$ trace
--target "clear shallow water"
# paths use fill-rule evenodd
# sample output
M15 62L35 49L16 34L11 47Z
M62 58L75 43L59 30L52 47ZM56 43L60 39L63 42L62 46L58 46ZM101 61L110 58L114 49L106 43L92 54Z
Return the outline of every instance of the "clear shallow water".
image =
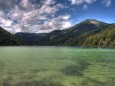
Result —
M83 48L65 47L0 47L0 86L115 86L115 49L93 49Z

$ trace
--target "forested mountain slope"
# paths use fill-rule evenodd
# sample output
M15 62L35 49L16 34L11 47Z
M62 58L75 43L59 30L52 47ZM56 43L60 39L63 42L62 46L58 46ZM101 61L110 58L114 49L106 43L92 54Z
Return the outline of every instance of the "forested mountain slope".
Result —
M22 41L22 44L27 45L72 45L70 46L77 45L81 45L81 43L86 36L92 34L102 31L104 28L109 26L109 24L99 21L92 19L88 19L84 21L79 23L80 24L77 24L74 26L64 30L56 30L49 33L33 34L35 33L31 34L33 33L18 33L14 35Z
M1 27L0 28L0 44L1 46L5 45L3 46L8 45L19 45L20 43L20 41L13 35L5 30Z
M56 30L49 33L37 33L39 34L33 33L25 33L19 32L21 33L15 33L17 34L13 35L10 33L1 28L0 29L0 45L19 45L21 42L21 45L32 45L49 46L80 46L97 47L111 47L115 46L115 24L110 24L99 21L92 19L87 19L74 26L67 29L61 30Z
M111 26L100 32L94 35L92 35L88 37L87 38L84 43L83 45L86 46L92 46L105 47L115 47L115 25L111 25Z

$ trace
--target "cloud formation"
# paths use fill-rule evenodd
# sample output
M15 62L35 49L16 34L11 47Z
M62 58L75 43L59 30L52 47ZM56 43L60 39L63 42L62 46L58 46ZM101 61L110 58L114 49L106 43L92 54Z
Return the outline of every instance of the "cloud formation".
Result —
M91 4L97 0L70 0L72 5L76 5L85 4Z
M43 25L40 26L42 30L39 31L40 34L43 30L43 32L48 32L54 30L58 30L56 29L60 30L64 28L67 28L71 26L71 22L68 20L70 17L70 15L66 15L62 16L59 16L56 18L51 19L50 21L46 21ZM52 29L51 30L51 28L52 28Z
M83 9L86 10L87 10L89 6L87 5L89 5L97 1L98 0L69 0L71 3L71 5L79 5L77 6L82 5L83 5Z
M112 2L112 0L102 0L101 4L105 5L107 7L111 6Z
M54 30L65 28L67 28L64 26L71 26L71 22L68 21L70 17L70 15L68 18L66 14L60 15L57 16L56 13L61 9L66 8L66 6L64 6L64 5L60 3L56 3L56 0L16 0L18 1L14 0L0 0L0 20L1 18L0 24L2 27L13 33L20 32L48 32Z
M76 5L74 6L78 6L82 5L83 9L87 10L88 9L90 4L92 4L98 0L65 0L64 4L62 0L62 2L57 0L0 0L0 26L1 26L7 30L12 33L21 32L31 32L35 33L48 32L55 30L59 30L70 27L72 24L71 17L72 13L70 13L68 7L71 6L69 7ZM101 4L102 4L107 7L111 6L112 0L100 0ZM63 9L67 11L63 12L62 11ZM73 8L76 9L78 8Z
M88 5L84 5L83 8L83 9L87 10L88 9Z

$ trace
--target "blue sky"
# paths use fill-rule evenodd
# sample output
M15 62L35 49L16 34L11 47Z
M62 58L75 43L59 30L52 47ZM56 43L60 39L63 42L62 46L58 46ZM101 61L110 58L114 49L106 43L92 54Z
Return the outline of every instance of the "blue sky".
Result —
M22 32L39 33L43 33L50 32L54 30L61 30L72 26L86 19L95 19L106 22L111 23L115 23L115 0L0 0L0 26L4 28L8 31L12 33Z

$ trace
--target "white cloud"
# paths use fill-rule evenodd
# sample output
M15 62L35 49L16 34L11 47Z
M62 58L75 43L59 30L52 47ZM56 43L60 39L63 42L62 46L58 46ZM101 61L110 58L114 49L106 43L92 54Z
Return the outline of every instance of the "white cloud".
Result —
M7 20L0 18L1 19L0 24L3 26L8 27L12 25L12 21L8 20Z
M72 26L71 22L69 21L65 21L67 22L63 22L63 24L62 28L66 28L65 29Z
M85 3L90 4L91 4L97 0L84 0Z
M62 15L64 16L59 16L56 18L50 19L52 20L47 21L41 26L41 30L37 32L42 32L40 31L44 32L42 31L47 32L55 30L60 30L68 28L71 26L72 26L70 19L69 21L70 15ZM51 30L51 28L52 28L52 29Z
M112 2L112 0L102 0L101 4L105 5L107 7L111 6Z
M83 8L83 9L87 10L88 9L88 5L84 5Z
M13 22L11 21L13 20L11 20L6 17L5 17L4 13L0 12L0 25L7 27L11 26Z
M32 4L28 1L30 0L21 0L19 4L20 8L24 9L25 10L30 10L32 8Z
M97 1L98 0L69 0L71 3L71 5L83 5L83 9L86 10L88 9L88 5L89 5Z
M71 4L74 5L87 4L91 4L97 0L68 0L71 1Z
M84 3L83 2L85 1L81 0L70 0L72 5L78 4L77 5Z
M50 31L64 28L65 27L70 26L70 23L68 22L70 17L69 15L61 16L60 15L56 16L56 13L61 9L65 8L67 7L62 4L58 3L56 3L56 0L39 0L39 3L38 4L34 3L31 2L35 2L37 1L38 3L38 0L20 0L20 2L15 2L15 0L5 0L7 2L3 2L5 1L3 0L0 0L0 5L1 5L0 7L5 8L7 7L7 14L2 8L0 11L0 18L2 21L0 22L0 26L1 26L7 30L13 33L20 32L45 32L46 29L47 32ZM8 4L9 2L9 6ZM3 4L5 5L2 5Z
M61 17L65 20L66 20L70 18L70 15L66 15Z
M45 4L48 5L52 5L56 3L55 0L44 0Z

